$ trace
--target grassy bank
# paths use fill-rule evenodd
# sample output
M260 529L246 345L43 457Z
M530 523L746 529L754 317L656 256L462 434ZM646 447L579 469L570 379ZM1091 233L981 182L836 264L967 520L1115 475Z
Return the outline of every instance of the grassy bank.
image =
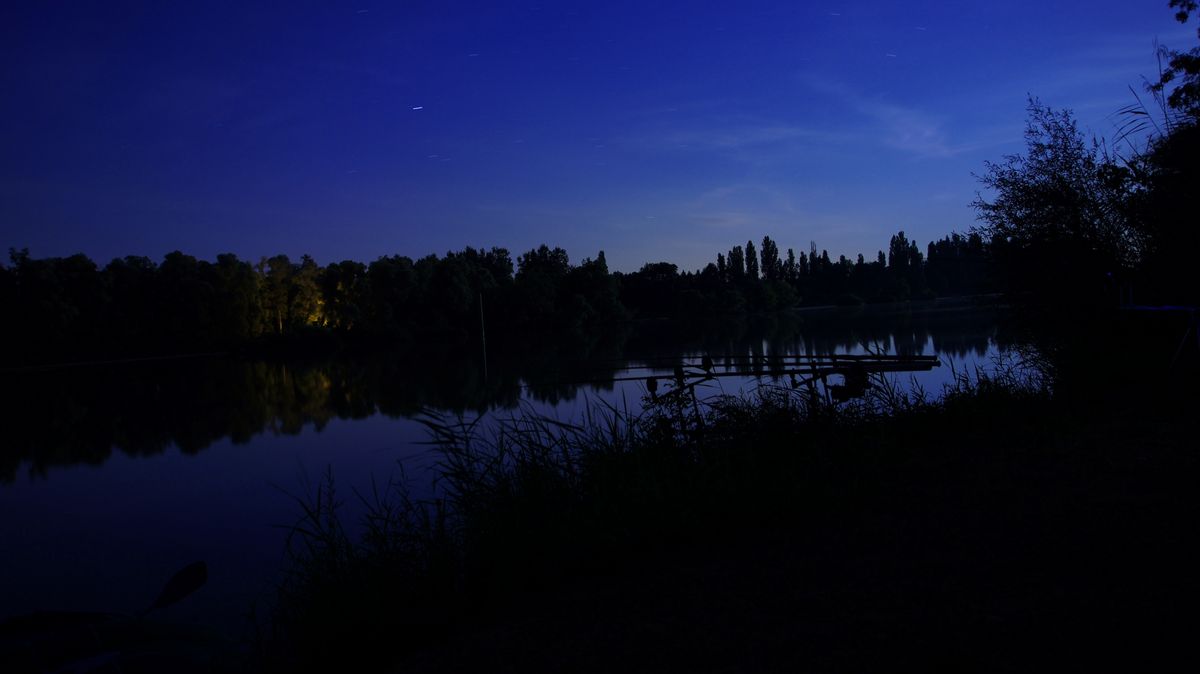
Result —
M283 589L264 653L270 668L322 670L371 665L390 671L744 671L922 666L994 671L1062 665L1165 663L1185 646L1195 583L1189 579L1196 514L1195 394L1182 379L1156 389L1066 399L1010 369L998 375L964 377L936 401L880 385L862 401L834 407L792 388L763 389L755 399L693 397L685 391L661 395L638 417L604 406L576 426L527 415L488 425L429 419L441 457L442 500L416 503L397 484L347 496L372 503L364 537L352 540L337 517L338 494L332 477L304 504L305 516L294 532L292 575Z

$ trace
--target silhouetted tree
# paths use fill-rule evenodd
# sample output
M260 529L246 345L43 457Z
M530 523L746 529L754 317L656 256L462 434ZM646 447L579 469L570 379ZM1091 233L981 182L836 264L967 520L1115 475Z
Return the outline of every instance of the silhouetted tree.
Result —
M747 241L745 252L745 259L746 275L752 280L757 280L759 276L758 260L755 248L752 241Z
M0 310L6 309L10 310L16 306L16 280L15 273L7 268L4 263L0 260ZM10 256L16 258L15 252L10 248ZM4 338L0 336L0 344L4 344Z
M367 268L364 264L349 260L345 260L339 263L331 263L326 266L321 277L321 291L324 298L325 319L327 324L336 329L349 331L361 325L367 311L369 299Z
M745 255L741 246L735 246L729 252L728 260L730 277L736 281L744 278L746 274Z
M760 253L761 257L761 269L764 280L778 280L781 276L781 265L778 248L774 241L771 240L769 236L764 236Z
M158 319L163 332L172 342L190 347L199 342L206 342L214 338L214 319L217 297L211 278L206 274L201 261L180 251L174 251L166 255L158 268L156 288L156 300Z
M932 291L939 295L974 294L989 291L989 254L979 233L973 232L965 236L955 232L939 240L929 243L926 267L926 277Z
M324 303L319 282L320 268L312 257L304 254L300 264L295 266L289 280L288 297L289 306L288 313L292 328L296 328L322 324L324 320L323 309Z
M620 299L619 282L609 271L604 252L600 251L595 259L585 258L582 263L569 272L564 290L570 306L568 328L578 333L589 332L598 326L628 319L628 314Z
M280 335L284 333L285 327L290 325L289 317L290 303L289 291L291 283L292 265L287 255L278 255L269 259L265 258L260 260L257 271L263 280L263 304L265 312L265 318L270 330Z
M109 334L109 338L131 344L143 345L150 340L157 324L157 265L147 257L128 256L112 260L103 271L104 281L109 290L111 301L108 308L108 320L105 328Z
M685 289L684 279L679 276L677 266L669 262L646 263L639 271L627 276L622 283L622 299L626 305L634 309L643 316L656 317L680 315L687 311L682 307L678 306L680 295Z
M368 299L365 312L370 331L377 334L392 335L403 332L412 332L418 320L418 289L416 268L411 258L397 255L381 257L371 263L367 270L367 285Z
M1194 257L1200 248L1200 229L1195 224L1200 217L1195 198L1195 186L1200 183L1200 45L1185 52L1163 50L1169 61L1160 79L1152 88L1159 97L1170 91L1166 99L1168 110L1163 111L1164 123L1157 128L1160 135L1152 138L1137 167L1143 191L1138 195L1137 208L1144 235L1142 278L1147 282L1136 289L1141 300L1170 303L1200 303L1200 283L1196 278ZM1177 10L1176 19L1185 24L1199 6L1193 0L1172 0L1169 6ZM1149 112L1142 108L1141 113L1148 116Z
M1161 51L1168 60L1168 64L1152 88L1160 93L1170 89L1167 101L1172 108L1194 119L1200 118L1200 45L1187 51L1170 50L1165 48ZM1192 14L1198 10L1198 3L1194 0L1170 0L1169 6L1177 10L1175 17L1180 23L1186 23ZM1200 26L1196 32L1200 38Z
M263 314L260 285L261 280L249 263L238 259L233 253L219 254L215 265L203 264L202 269L213 278L210 282L215 291L216 304L213 315L213 340L232 341L251 339L262 334Z
M538 248L527 252L519 257L515 280L516 292L513 310L519 321L534 327L549 328L556 326L560 304L559 291L570 270L569 258L565 250L542 245Z
M995 195L990 200L980 195L972 204L981 222L979 233L993 243L998 262L1006 273L1007 287L1018 292L1034 292L1044 297L1051 295L1098 296L1104 287L1106 276L1132 264L1140 254L1141 242L1137 226L1128 215L1133 186L1130 171L1104 157L1097 142L1086 143L1069 111L1055 111L1030 98L1025 154L1008 155L999 163L985 162L985 173L977 179Z

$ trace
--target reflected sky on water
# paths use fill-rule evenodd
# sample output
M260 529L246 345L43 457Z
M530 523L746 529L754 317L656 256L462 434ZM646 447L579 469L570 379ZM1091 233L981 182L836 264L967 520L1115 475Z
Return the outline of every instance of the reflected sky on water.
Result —
M5 550L0 592L0 617L39 609L136 611L148 604L172 572L197 559L207 560L211 577L206 588L161 617L216 624L236 632L252 601L269 601L283 558L286 528L300 513L291 496L307 493L327 468L334 472L349 521L364 511L355 493L406 474L415 493L428 493L433 462L424 427L414 418L427 409L453 415L512 414L526 409L569 421L599 399L636 412L646 391L643 380L613 382L613 378L671 372L675 363L697 363L704 354L712 355L719 372L742 370L745 376L723 377L701 389L710 393L749 393L774 379L754 374L748 363L778 355L880 352L907 355L938 355L945 365L928 372L891 375L905 386L911 381L934 393L950 380L953 369L989 367L1004 347L995 310L929 307L916 311L892 308L809 310L789 316L711 326L644 325L617 341L568 344L559 349L531 349L520 355L490 353L486 378L477 353L431 358L396 353L302 361L213 358L108 365L12 375L5 390L5 445L0 455L0 531Z

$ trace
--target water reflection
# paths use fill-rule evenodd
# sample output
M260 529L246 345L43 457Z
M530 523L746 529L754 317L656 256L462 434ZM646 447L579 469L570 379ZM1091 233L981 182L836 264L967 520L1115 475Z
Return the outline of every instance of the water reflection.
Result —
M645 356L660 358L675 356L686 358L708 353L723 362L740 360L761 361L775 355L816 355L873 351L907 356L934 355L957 361L982 358L992 346L1006 346L1002 324L1002 314L999 309L936 303L923 307L862 307L809 310L704 326L700 329L668 324L647 327L631 340L627 350L633 360Z
M959 361L982 357L999 339L995 310L931 307L914 311L907 308L832 309L702 325L650 323L606 339L529 347L515 344L490 355L486 377L479 357L458 352L350 354L317 360L254 360L211 358L87 367L10 375L2 392L6 440L0 454L0 480L12 482L27 463L30 474L43 477L54 467L83 463L100 465L116 450L132 456L152 456L174 446L187 455L197 453L224 437L241 444L262 433L297 434L308 424L320 430L332 419L363 419L376 414L410 418L425 409L462 412L514 407L524 397L552 406L575 398L581 390L612 391L611 379L630 364L652 362L669 370L674 364L709 353L725 371L755 376L770 372L772 355L854 353L869 349L902 355L934 354Z

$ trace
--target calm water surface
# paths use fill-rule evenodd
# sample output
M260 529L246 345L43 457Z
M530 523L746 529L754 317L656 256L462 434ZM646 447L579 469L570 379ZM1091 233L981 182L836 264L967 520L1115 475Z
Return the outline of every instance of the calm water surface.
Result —
M162 614L163 619L200 622L240 632L251 607L269 601L284 558L286 529L299 515L291 494L306 494L328 467L336 477L349 521L363 512L353 492L398 476L401 464L416 493L429 493L435 456L421 443L428 437L416 417L423 408L466 415L511 413L520 405L565 419L576 418L590 400L603 399L638 408L645 389L641 381L612 382L653 358L693 359L709 352L721 367L725 359L755 355L862 353L867 347L891 353L939 356L944 364L932 371L898 376L902 385L914 381L929 391L939 391L954 368L990 367L1003 349L995 310L933 304L925 307L811 310L787 317L700 332L651 325L605 349L576 348L512 362L501 354L490 354L487 378L480 363L468 356L422 368L400 354L322 361L251 361L217 358L90 367L6 376L4 442L0 462L0 618L41 609L134 612L149 604L172 572L197 559L209 563L209 584L197 594ZM748 376L722 378L716 391L749 392L771 379Z

